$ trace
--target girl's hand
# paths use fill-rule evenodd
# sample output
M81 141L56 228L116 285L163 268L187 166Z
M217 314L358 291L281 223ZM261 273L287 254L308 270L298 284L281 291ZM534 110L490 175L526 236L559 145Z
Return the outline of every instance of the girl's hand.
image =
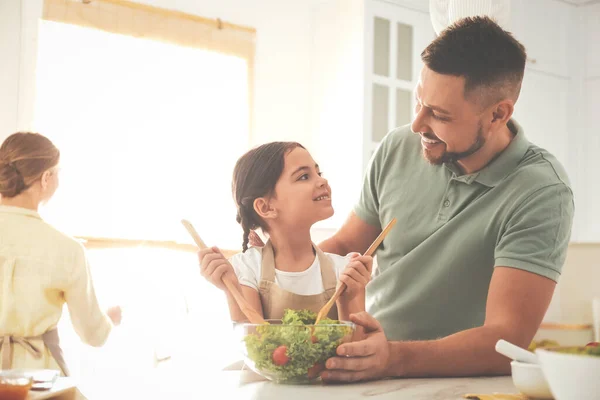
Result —
M362 256L357 253L353 253L349 263L341 274L339 280L344 283L347 287L342 294L340 298L350 299L356 296L356 295L364 292L366 286L371 279L371 275L373 263L373 258L370 256Z
M217 247L204 249L199 251L198 254L200 265L200 271L202 276L216 287L222 290L226 290L225 286L222 279L225 274L230 273L237 279L233 267Z

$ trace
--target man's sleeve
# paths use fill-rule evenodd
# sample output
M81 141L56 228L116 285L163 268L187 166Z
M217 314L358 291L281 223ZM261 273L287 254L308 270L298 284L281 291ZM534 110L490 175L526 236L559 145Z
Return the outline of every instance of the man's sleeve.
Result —
M495 248L495 266L511 267L531 272L548 278L557 281L559 277L566 257L567 247L570 239L574 210L573 196L571 190L562 183L540 189L529 196L509 218Z

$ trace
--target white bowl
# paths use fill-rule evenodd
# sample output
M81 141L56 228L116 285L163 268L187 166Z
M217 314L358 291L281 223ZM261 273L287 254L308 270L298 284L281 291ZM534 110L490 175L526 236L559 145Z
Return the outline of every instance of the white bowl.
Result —
M517 361L511 361L512 380L514 385L521 393L533 399L543 399L545 400L554 398L540 366L537 364L524 363Z
M559 347L551 349L537 349L536 352L539 358L542 369L552 392L557 400L596 400L600 399L600 357L587 355L568 354L557 351L564 348Z

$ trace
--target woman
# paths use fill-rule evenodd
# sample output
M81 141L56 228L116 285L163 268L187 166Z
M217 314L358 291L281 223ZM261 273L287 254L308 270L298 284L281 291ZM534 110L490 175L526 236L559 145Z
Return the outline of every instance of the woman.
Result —
M121 311L119 307L113 307L105 313L99 308L92 282L84 248L74 239L58 231L42 220L38 212L38 207L50 199L58 187L59 151L50 140L40 134L19 132L8 137L0 147L0 347L1 369L32 368L59 369L65 376L69 374L63 358L56 327L66 301L75 331L86 344L99 347L104 344L113 326L120 323Z

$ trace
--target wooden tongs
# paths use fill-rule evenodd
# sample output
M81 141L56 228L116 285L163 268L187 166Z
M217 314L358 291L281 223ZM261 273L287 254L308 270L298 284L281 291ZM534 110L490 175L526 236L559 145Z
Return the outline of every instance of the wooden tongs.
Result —
M346 286L343 282L338 288L334 294L326 304L322 307L318 313L316 318L315 325L325 317L329 312L331 308L335 303L346 288ZM393 218L387 225L375 240L366 251L364 254L366 256L371 256L376 250L380 244L387 235L396 222L396 218Z
M231 293L241 310L251 323L256 324L268 324L260 314L251 306L238 289L232 275L228 273L222 276L222 280L228 291ZM191 223L184 219L181 222L193 238L197 246L201 249L206 249L208 247L201 238Z

